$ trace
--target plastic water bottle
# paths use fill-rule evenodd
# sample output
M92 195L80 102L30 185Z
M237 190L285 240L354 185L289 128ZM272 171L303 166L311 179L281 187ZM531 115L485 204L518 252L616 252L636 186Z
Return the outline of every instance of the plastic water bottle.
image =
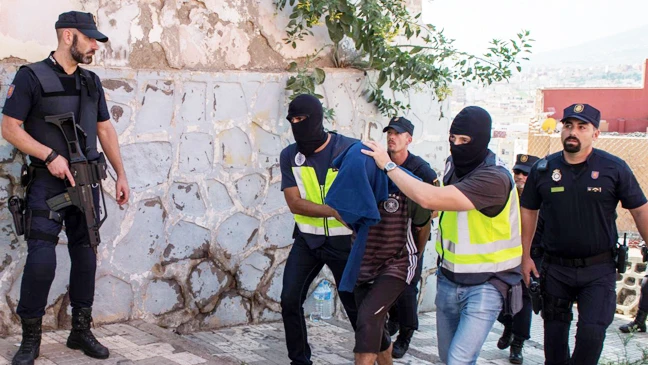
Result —
M321 319L327 320L332 317L333 307L333 302L332 289L330 284L328 281L324 280L320 285L324 286L323 287L323 299L321 315Z
M314 309L310 315L310 320L314 322L318 322L322 319L330 319L332 316L332 297L331 288L329 284L326 280L322 280L313 293L314 302Z

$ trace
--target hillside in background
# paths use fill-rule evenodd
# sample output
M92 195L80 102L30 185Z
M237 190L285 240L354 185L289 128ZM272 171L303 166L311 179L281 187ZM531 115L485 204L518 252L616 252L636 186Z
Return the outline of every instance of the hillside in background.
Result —
M587 67L598 66L608 66L626 64L643 64L648 57L648 25L639 28L592 41L576 46L560 49L553 51L536 54L531 57L531 66Z

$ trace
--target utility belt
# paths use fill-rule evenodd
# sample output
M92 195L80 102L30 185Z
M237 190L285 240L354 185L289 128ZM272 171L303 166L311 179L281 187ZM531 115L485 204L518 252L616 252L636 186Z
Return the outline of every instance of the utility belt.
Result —
M74 188L69 188L67 191L46 200L49 210L28 209L25 199L15 196L9 198L9 207L14 223L16 236L25 235L25 240L32 239L37 239L51 242L58 243L58 236L39 231L31 228L31 222L34 217L39 217L49 219L61 224L64 219L60 211L70 206L75 205L80 207L85 203L81 201L70 192L75 192ZM100 158L94 161L90 161L82 167L78 165L74 167L78 170L86 170L79 175L85 176L85 184L89 185L93 188L101 187L101 181L107 177L106 171L107 167L104 155L100 153ZM29 190L32 184L35 180L46 179L57 179L44 167L24 164L21 170L21 184L25 189L25 198L29 194ZM91 195L88 199L94 199Z
M545 253L543 258L544 262L561 266L575 268L579 268L588 267L594 265L606 263L614 263L614 258L612 250L610 250L597 255L585 258L579 258L571 259L558 257L550 255Z

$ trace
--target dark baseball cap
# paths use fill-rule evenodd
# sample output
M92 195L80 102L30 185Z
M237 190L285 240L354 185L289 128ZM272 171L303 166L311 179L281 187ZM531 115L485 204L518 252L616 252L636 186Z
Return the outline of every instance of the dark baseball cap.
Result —
M593 107L588 104L574 104L564 109L563 117L560 121L564 123L567 119L572 118L578 119L582 121L591 123L595 128L598 128L600 123L600 111Z
M518 154L516 158L516 162L512 169L513 170L519 170L528 174L529 173L531 168L539 159L539 157L531 155L522 154Z
M108 42L108 37L98 31L93 14L74 11L64 13L60 14L58 20L55 24L55 29L68 28L72 28L76 29L85 35L100 42Z
M390 121L387 127L383 128L383 133L388 131L388 129L392 128L398 132L398 133L402 133L407 132L411 135L413 135L414 127L412 123L407 119L403 117L393 117Z

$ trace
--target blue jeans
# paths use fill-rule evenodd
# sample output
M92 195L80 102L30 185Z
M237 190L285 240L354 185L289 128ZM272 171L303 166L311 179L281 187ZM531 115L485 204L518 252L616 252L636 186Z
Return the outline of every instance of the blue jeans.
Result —
M475 364L478 358L481 349L492 327L498 316L503 304L503 298L499 291L490 283L469 286L456 284L445 277L439 269L438 273L436 302L437 310L437 334L439 355L442 361L449 365L470 364Z

